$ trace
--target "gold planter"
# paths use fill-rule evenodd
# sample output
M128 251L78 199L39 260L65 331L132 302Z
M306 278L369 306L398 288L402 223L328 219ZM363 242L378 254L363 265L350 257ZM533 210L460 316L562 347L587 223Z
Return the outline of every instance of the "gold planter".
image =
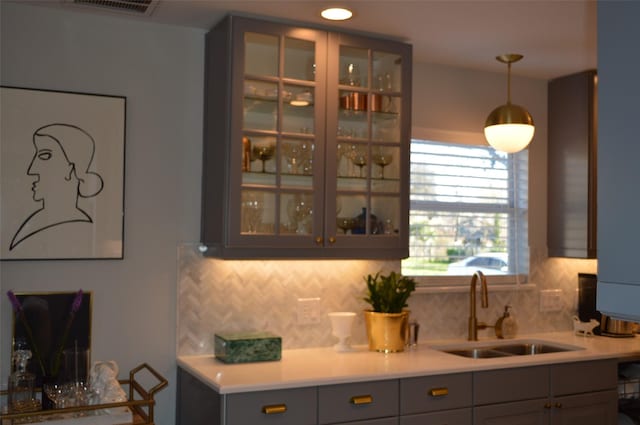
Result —
M369 348L369 350L388 353L395 352L400 352L405 349L408 327L409 311L404 311L400 313L381 313L365 310L364 312Z

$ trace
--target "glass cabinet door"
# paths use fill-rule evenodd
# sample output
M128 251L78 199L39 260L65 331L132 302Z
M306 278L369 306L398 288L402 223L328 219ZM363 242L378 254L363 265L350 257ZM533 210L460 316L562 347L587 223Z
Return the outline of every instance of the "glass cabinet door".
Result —
M270 238L278 238L278 243L293 247L314 245L316 239L322 241L322 225L323 190L318 190L323 183L324 150L320 142L324 137L324 88L318 81L324 81L326 66L319 61L326 49L326 33L271 24L238 29L242 42L233 62L233 74L242 76L241 98L242 114L237 127L232 128L232 158L234 150L239 153L237 167L231 170L232 185L239 188L238 194L231 194L231 204L240 208L231 207L229 220L233 244L252 246L275 243Z
M331 193L333 198L327 200L328 226L336 235L336 247L398 247L406 237L408 221L408 197L409 135L403 108L407 108L409 97L401 81L410 74L403 63L409 63L407 51L398 51L396 45L341 35L335 44L330 43L330 58L333 52L338 56L329 70L328 103L335 102L334 113L328 112L327 141L328 156L335 158L334 163L327 166L327 193Z
M201 235L209 256L229 258L402 258L408 255L408 205L411 69L411 46L403 43L230 15L206 34L204 151L203 170L203 220Z

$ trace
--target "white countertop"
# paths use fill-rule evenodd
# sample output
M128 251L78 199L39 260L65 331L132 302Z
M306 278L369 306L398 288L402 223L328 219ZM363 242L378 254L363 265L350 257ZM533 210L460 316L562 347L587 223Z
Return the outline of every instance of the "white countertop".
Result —
M479 359L468 358L445 353L433 348L468 343L460 340L426 341L404 352L387 354L368 351L367 346L357 346L350 352L335 352L332 347L284 350L281 361L234 364L225 364L211 355L178 356L178 365L221 394L367 381L506 368L612 358L631 358L640 360L640 334L632 338L587 337L575 335L571 332L522 335L512 340L482 339L478 344L494 343L501 344L525 340L537 340L579 347L579 350L545 354Z

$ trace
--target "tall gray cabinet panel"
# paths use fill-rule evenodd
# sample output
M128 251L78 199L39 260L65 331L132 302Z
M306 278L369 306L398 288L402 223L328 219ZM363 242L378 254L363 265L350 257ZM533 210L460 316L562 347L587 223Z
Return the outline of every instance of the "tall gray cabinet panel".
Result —
M597 200L597 76L596 71L587 71L550 80L548 87L548 227L547 236L549 257L596 258Z
M640 274L638 270L638 246L640 239L640 165L640 120L638 116L638 103L640 99L640 56L628 53L637 51L637 41L640 37L640 28L637 24L640 13L640 2L598 2L598 57L599 91L598 213L598 278L597 309L604 314L622 319L640 321Z
M411 102L411 45L393 41L230 15L206 35L206 47L203 185L201 241L207 248L205 255L224 258L404 258L408 255L409 157Z

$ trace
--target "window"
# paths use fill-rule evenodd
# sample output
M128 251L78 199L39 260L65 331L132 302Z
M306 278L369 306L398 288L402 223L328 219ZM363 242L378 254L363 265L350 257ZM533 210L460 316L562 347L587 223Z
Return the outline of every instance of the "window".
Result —
M410 216L410 257L402 261L402 274L410 276L423 276L420 281L437 284L462 282L461 278L451 276L465 276L464 283L468 283L469 278L477 269L492 277L492 283L521 283L528 272L529 259L527 233L528 203L528 154L527 150L514 154L506 154L485 146L438 142L413 139L411 145Z

